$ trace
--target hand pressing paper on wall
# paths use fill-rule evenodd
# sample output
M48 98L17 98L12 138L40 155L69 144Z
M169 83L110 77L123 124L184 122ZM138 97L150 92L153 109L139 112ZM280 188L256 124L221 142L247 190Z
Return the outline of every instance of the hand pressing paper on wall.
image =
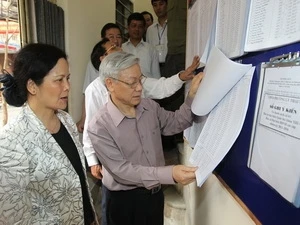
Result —
M207 115L220 101L249 70L251 69L252 65L250 64L242 64L234 62L225 56L218 48L214 46L211 50L208 59L206 66L204 71L205 75L201 82L191 107L194 114L201 116Z

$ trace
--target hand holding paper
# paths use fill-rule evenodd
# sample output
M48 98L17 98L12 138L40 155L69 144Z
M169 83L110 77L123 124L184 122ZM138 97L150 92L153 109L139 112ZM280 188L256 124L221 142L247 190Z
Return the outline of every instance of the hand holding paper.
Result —
M205 74L201 73L199 74L193 78L193 79L190 86L189 92L188 94L190 98L194 98L201 83L200 83L203 78L204 75Z

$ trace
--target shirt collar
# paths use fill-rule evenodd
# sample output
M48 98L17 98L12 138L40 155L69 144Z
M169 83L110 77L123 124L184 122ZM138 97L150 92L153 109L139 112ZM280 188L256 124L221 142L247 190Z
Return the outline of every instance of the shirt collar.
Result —
M142 45L140 44L144 45L145 43L142 38L140 42L139 42L137 46ZM130 45L128 44L133 45L130 41L130 39L128 39L128 41L123 44Z
M136 108L136 117L138 121L142 115L144 111L148 111L147 107L145 107L143 103L143 98L140 103Z
M107 108L108 112L110 115L115 126L117 127L122 121L126 116L118 109L112 101L110 95L107 104ZM143 106L142 101L141 102L136 108L136 119L139 120L144 111L148 111L147 107Z
M157 20L155 23L154 21L154 26L160 26L160 25ZM163 27L167 25L167 21L166 19L163 25Z
M124 118L125 117L115 105L112 101L111 98L111 96L109 96L107 104L107 108L108 112L110 115L115 126L117 127L121 122Z

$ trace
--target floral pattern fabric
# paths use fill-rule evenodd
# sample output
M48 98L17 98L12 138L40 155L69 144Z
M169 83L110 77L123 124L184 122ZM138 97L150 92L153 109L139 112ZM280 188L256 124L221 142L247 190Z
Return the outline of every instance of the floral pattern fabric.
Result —
M64 152L42 123L32 111L28 105L25 105L16 119L4 127L0 133L0 224L52 224L84 224L82 196L80 180L76 172ZM57 115L68 131L72 138L78 150L83 168L85 165L84 156L76 127L70 115L63 111L58 111Z

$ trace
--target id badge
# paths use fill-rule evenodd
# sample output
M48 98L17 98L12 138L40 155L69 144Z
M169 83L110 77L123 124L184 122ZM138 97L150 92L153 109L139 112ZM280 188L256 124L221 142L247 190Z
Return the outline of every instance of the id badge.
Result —
M156 45L156 49L158 53L159 58L159 62L165 62L165 50L164 45Z

